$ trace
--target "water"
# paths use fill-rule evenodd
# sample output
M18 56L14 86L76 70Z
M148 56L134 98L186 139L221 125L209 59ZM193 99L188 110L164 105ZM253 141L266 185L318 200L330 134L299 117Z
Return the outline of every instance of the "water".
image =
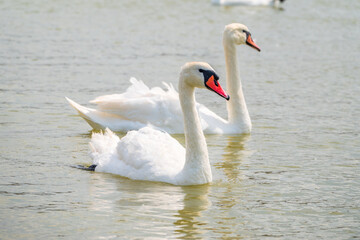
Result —
M192 239L351 239L360 238L360 183L359 179L360 141L359 135L360 103L359 66L360 2L356 0L286 1L285 12L266 7L226 7L212 6L208 0L175 2L162 0L146 1L32 1L0 1L0 157L1 161L0 182L0 239L140 239L144 238L161 239L187 238ZM91 131L85 122L79 118L65 100L65 95L83 104L97 96L124 91L129 85L128 79L132 76L144 80L149 86L158 86L164 81L176 84L180 66L187 61L207 61L216 69L224 84L225 70L222 43L222 32L225 25L232 22L241 22L249 27L256 42L262 49L261 54L244 45L238 48L244 90L253 125L251 136L207 136L214 182L205 186L181 187L158 183L134 181L108 174L86 172L70 167L77 164L89 164L88 147ZM197 91L197 99L221 115L226 116L225 102L211 92ZM183 135L176 135L180 142L184 142Z

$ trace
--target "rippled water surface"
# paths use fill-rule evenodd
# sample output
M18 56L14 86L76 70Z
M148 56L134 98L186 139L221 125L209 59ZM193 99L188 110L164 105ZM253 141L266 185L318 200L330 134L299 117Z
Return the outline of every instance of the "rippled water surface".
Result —
M267 7L223 7L211 5L211 0L191 1L169 1L165 0L143 1L84 1L6 1L0 1L0 138L0 239L7 239L140 239L144 238L163 239L185 238L196 239L360 239L360 126L359 42L360 34L360 1L321 0L287 1L282 11ZM78 164L89 164L88 143L91 136L91 129L75 112L63 98L67 96L83 104L97 96L124 91L129 85L128 79L133 76L154 87L164 81L176 84L180 66L187 61L208 61L217 70L224 84L225 68L222 45L222 32L225 25L232 22L241 22L249 27L256 42L263 50L259 53L244 45L238 48L243 86L253 125L252 135L207 135L207 139L214 182L204 186L182 187L158 183L134 181L114 175L81 171L70 166ZM196 98L222 116L226 116L225 102L211 93L198 90ZM183 135L175 135L180 142L184 142Z

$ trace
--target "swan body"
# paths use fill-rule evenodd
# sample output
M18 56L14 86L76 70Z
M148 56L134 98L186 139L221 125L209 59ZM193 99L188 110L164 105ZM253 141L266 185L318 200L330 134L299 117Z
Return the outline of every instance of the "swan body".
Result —
M141 81L132 78L130 81L131 85L124 93L102 96L91 101L91 103L98 105L96 109L89 108L82 106L67 98L70 105L76 109L81 117L85 119L93 129L102 129L109 128L114 131L126 132L132 130L136 130L146 126L165 131L171 134L178 133L184 133L182 118L182 113L179 100L179 95L172 85L164 84L165 90L159 87L149 88ZM251 122L243 94L239 73L236 52L236 45L246 44L260 51L259 47L254 43L247 27L241 24L235 23L226 26L224 31L223 42L225 54L227 81L227 88L230 93L231 100L227 102L228 116L228 121L222 118L201 104L195 103L200 116L203 131L207 134L227 134L250 133L251 129Z
M286 1L284 0L212 0L213 5L214 4L227 6L238 5L244 5L255 6L259 6L263 5L266 6L271 5L277 7L279 7L281 2Z
M178 185L187 185L204 184L212 181L211 169L208 156L207 146L196 107L194 91L195 87L202 88L206 87L223 97L229 99L228 95L222 90L221 86L217 82L218 78L213 69L207 63L188 63L183 66L179 80L179 96L183 117L185 135L186 149L167 133L149 127L145 127L138 130L130 131L121 139L108 129L103 133L93 133L92 138L90 143L91 153L96 172L106 172L120 175L132 179L137 180L158 181Z
M136 130L130 131L121 139L110 130L106 129L104 133L93 133L90 147L94 165L96 165L95 172L104 172L116 174L132 179L137 180L160 181L175 184L179 184L178 175L180 171L184 166L185 161L185 148L167 133L148 127L144 127L137 131Z

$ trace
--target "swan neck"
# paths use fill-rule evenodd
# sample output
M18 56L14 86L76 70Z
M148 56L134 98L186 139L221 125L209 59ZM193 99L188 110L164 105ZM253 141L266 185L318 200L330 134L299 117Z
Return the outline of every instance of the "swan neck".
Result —
M238 64L238 61L236 53L236 45L232 42L224 38L224 48L226 67L226 77L227 91L230 96L230 101L227 102L228 118L229 123L232 124L237 125L245 130L247 127L250 132L251 122L250 118L243 93L242 86Z
M188 85L183 81L179 80L179 94L180 102L183 114L184 126L185 141L186 147L186 159L184 167L183 172L191 172L191 175L195 175L197 179L201 179L201 182L204 183L211 182L212 178L210 163L209 162L207 146L205 138L198 113L196 109L195 92L194 87Z

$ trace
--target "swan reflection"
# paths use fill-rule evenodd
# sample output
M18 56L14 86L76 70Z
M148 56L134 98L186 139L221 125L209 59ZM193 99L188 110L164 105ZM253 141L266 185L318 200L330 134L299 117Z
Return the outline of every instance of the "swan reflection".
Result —
M175 186L163 183L140 181L136 181L110 174L99 173L91 175L89 184L91 197L89 207L93 211L105 218L112 217L114 221L119 223L114 231L116 236L132 236L136 238L141 238L145 236L157 238L170 238L174 237L195 239L202 238L211 232L217 229L215 222L231 221L219 216L213 216L213 220L209 220L209 209L212 204L219 206L223 209L228 209L231 219L236 218L230 211L240 201L234 195L233 183L239 183L242 177L242 170L244 163L253 152L247 148L246 144L250 137L249 135L233 135L227 136L219 135L217 136L207 136L208 143L213 153L212 164L218 179L224 179L225 183L220 183L216 180L211 184L195 186ZM223 226L224 237L235 233L231 226ZM216 197L210 198L210 192L216 192Z
M203 231L204 225L208 225L206 221L202 220L201 216L203 211L207 210L210 204L208 197L208 195L210 184L205 185L181 187L184 192L183 207L175 216L179 219L173 223L176 227L175 234L179 235L183 239L194 239L198 238L202 235Z
M90 176L90 199L89 210L104 218L116 218L113 220L119 223L113 233L118 236L134 236L135 238L152 237L169 238L175 235L181 238L201 238L202 230L207 223L202 217L202 212L208 209L210 203L208 195L210 184L195 186L175 186L163 183L131 180L111 174L97 173Z
M222 155L217 157L216 162L213 164L216 169L222 170L226 177L226 180L231 183L236 182L241 178L241 165L253 152L245 147L246 143L250 138L250 135L246 134L239 134L235 135L232 135L216 137L213 141L224 143L221 147L222 151ZM221 142L218 138L222 138ZM217 147L220 148L220 146Z

